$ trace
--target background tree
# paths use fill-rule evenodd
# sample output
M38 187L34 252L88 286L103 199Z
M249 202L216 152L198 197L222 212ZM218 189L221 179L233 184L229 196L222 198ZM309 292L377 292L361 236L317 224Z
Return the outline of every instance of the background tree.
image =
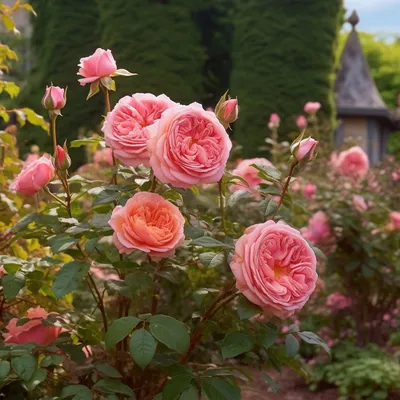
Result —
M271 112L277 112L284 121L291 117L294 124L294 116L302 112L302 105L308 101L318 101L322 103L324 113L327 119L334 119L333 83L337 37L343 13L342 0L327 1L323 0L237 0L237 8L234 19L233 66L231 85L232 91L240 100L241 114L235 128L235 139L244 146L244 157L257 155L257 148L263 144L267 131L266 126Z

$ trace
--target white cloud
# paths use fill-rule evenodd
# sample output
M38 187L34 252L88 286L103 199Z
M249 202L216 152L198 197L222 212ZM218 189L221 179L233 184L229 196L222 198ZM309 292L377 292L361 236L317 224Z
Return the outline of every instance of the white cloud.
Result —
M388 6L394 5L398 5L400 8L400 0L345 0L345 6L350 12L355 8L358 12L363 11L374 11L382 9Z

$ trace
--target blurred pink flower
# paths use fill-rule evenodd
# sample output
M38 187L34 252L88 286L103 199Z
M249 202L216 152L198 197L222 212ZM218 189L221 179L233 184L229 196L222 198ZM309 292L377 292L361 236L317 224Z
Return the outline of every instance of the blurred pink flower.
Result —
M313 184L309 183L304 187L303 193L304 195L307 199L314 199L317 191L317 186Z
M254 167L250 165L254 164L264 166L272 166L272 163L268 160L264 158L254 158L252 159L242 160L232 172L232 174L242 177L248 183L248 187L242 181L237 181L236 184L230 186L230 191L234 192L240 190L252 190L257 188L259 184L263 182L268 183L258 176L259 171Z
M396 212L394 211L389 213L389 223L390 227L394 230L400 230L400 212Z
M332 311L336 311L335 312L343 310L351 306L352 302L350 298L338 292L335 292L328 296L326 304L328 308Z
M368 208L368 206L363 196L359 195L354 195L352 201L352 202L354 206L359 212L363 212L367 210Z
M297 126L300 130L306 128L308 123L306 117L302 115L299 115L296 120L296 124Z
M358 146L354 146L347 150L340 153L337 160L336 167L339 173L344 176L357 180L364 178L368 171L369 167L369 160L367 155L362 148Z
M270 129L274 129L279 127L280 123L280 118L278 114L277 113L273 113L270 115L270 119L268 124L268 128Z
M110 148L103 148L105 149L98 150L95 152L94 157L94 163L99 164L110 166L113 165L113 160L112 149Z
M322 211L317 211L309 220L308 226L302 230L302 234L304 238L308 240L315 245L326 245L332 243L333 236L330 224L328 215Z
M304 107L304 111L307 113L315 113L320 109L321 105L319 102L307 102Z

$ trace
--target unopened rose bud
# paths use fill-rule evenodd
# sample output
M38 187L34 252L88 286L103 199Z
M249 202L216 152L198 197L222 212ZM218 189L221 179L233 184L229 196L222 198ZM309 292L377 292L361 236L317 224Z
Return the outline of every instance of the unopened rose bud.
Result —
M304 107L304 110L306 113L313 114L315 113L320 109L321 105L319 102L307 102Z
M299 129L303 129L306 128L308 123L306 118L302 115L299 115L296 120L296 124Z
M46 87L45 93L42 99L42 104L44 108L50 111L60 110L65 106L66 102L66 94L67 90L59 87L51 85L50 87ZM59 112L55 114L60 114Z
M56 169L64 171L68 169L71 165L71 160L69 155L67 151L66 145L64 145L64 148L58 145L57 145L56 149L56 153L54 156L54 164L56 168Z
M280 118L278 114L277 113L273 113L270 115L270 119L268 124L268 128L272 130L278 128L280 124Z
M311 161L313 158L315 149L318 143L319 142L313 139L314 138L309 137L309 138L301 140L301 141L294 144L291 148L291 152L294 157L299 161L303 159L308 158L308 161Z
M231 123L235 122L238 118L238 114L239 110L238 105L238 100L227 97L227 91L221 98L215 108L215 113L218 119L225 128L229 127Z

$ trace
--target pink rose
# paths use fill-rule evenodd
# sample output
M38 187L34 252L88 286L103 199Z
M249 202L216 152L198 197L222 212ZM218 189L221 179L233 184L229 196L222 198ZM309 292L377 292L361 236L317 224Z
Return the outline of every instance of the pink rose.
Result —
M32 319L21 326L17 326L18 319L16 318L11 319L6 328L8 332L3 334L5 344L6 343L14 344L33 343L41 345L47 345L55 341L61 332L63 328L54 326L46 326L41 323L42 319L46 319L47 316L55 313L47 313L42 307L37 307L31 308L27 311L26 317Z
M270 119L268 125L269 129L274 129L279 127L280 123L280 118L278 114L277 113L273 113L270 115Z
M194 185L217 182L222 178L232 144L226 131L213 112L205 111L199 103L193 103L188 106L176 106L165 111L160 120L149 128L152 133L148 143L148 148L150 155L150 165L153 169L156 177L163 183L171 184L176 187L189 188Z
M57 169L64 171L68 169L71 165L71 160L66 148L60 147L62 146L57 145L56 148L55 161L55 165Z
M15 179L12 185L11 189L16 191L22 194L27 196L32 195L36 193L42 188L48 184L54 176L54 167L51 160L48 156L45 155L25 166L20 173Z
M367 154L358 146L354 146L347 150L341 152L338 156L336 163L336 167L339 173L343 176L349 177L358 180L364 178L368 171L369 167L369 162Z
M308 226L302 231L302 236L309 241L315 245L326 245L332 242L333 237L330 224L328 215L322 211L317 211L309 220Z
M80 59L79 68L79 72L76 74L84 77L78 80L82 86L95 81L103 77L107 77L113 75L117 70L117 66L112 54L111 50L106 50L99 48L91 56L85 57Z
M154 259L158 259L171 256L175 253L175 249L182 245L184 241L184 226L185 220L177 207L156 193L142 192L138 192L123 206L117 206L113 211L109 224L114 229L113 242L121 254L129 254L136 250L140 250L146 253Z
M368 206L363 196L359 195L354 195L352 201L353 205L359 212L363 212L367 210L368 208Z
M292 153L298 161L302 160L303 158L307 158L310 162L313 158L315 149L319 142L310 137L309 137L305 139L304 139L297 143L292 146L291 151Z
M400 230L400 212L390 212L389 217L390 221L390 225L396 230Z
M272 163L268 160L264 158L256 158L250 159L242 160L232 172L233 175L239 176L246 180L249 186L247 187L243 182L239 181L235 184L230 186L230 191L234 192L240 190L247 190L256 189L259 184L263 182L263 179L258 176L258 170L252 166L252 164L268 166L272 166Z
M392 179L395 181L399 181L400 179L400 170L396 170L398 171L394 171L392 174Z
M315 195L317 190L317 186L309 183L304 188L303 193L306 198L311 199L315 198Z
M103 268L98 266L97 264L93 263L90 268L90 273L94 276L100 280L104 281L109 280L121 280L120 276L115 272L110 272L112 271L108 268Z
M300 232L281 222L276 223L270 220L265 223L254 225L247 229L242 237L236 242L234 254L230 266L237 280L236 286L248 300L264 309L264 313L276 315L281 318L285 318L291 315L296 311L301 309L308 300L315 288L318 276L316 272L316 257L312 249L302 237Z
M299 115L296 120L296 124L299 129L303 129L307 127L308 123L306 118L302 115Z
M332 311L340 311L345 309L351 306L352 302L351 298L345 296L340 293L336 292L328 296L326 304L328 308Z
M336 152L332 152L330 158L329 162L328 164L333 167L336 168L337 166L338 157L338 153Z
M35 153L29 153L24 162L24 167L39 159L39 154Z
M238 106L238 100L236 99L229 99L218 105L215 112L220 122L228 127L231 123L235 122L238 118L239 107Z
M140 163L149 166L149 154L147 148L147 142L150 137L149 127L159 120L164 111L177 105L164 95L155 96L149 93L138 93L131 96L126 96L119 100L115 107L107 116L102 129L107 145L114 150L114 154L124 165L137 167Z
M321 108L321 104L318 102L307 102L304 107L304 111L307 113L312 114L310 113L315 113Z
M66 102L66 90L57 86L55 86L51 85L50 87L46 86L45 94L44 95L42 99L42 105L45 109L50 110L61 109L65 106Z
M105 149L98 150L95 152L94 157L94 163L99 164L107 165L109 166L113 165L113 161L112 150L111 148L103 148Z

